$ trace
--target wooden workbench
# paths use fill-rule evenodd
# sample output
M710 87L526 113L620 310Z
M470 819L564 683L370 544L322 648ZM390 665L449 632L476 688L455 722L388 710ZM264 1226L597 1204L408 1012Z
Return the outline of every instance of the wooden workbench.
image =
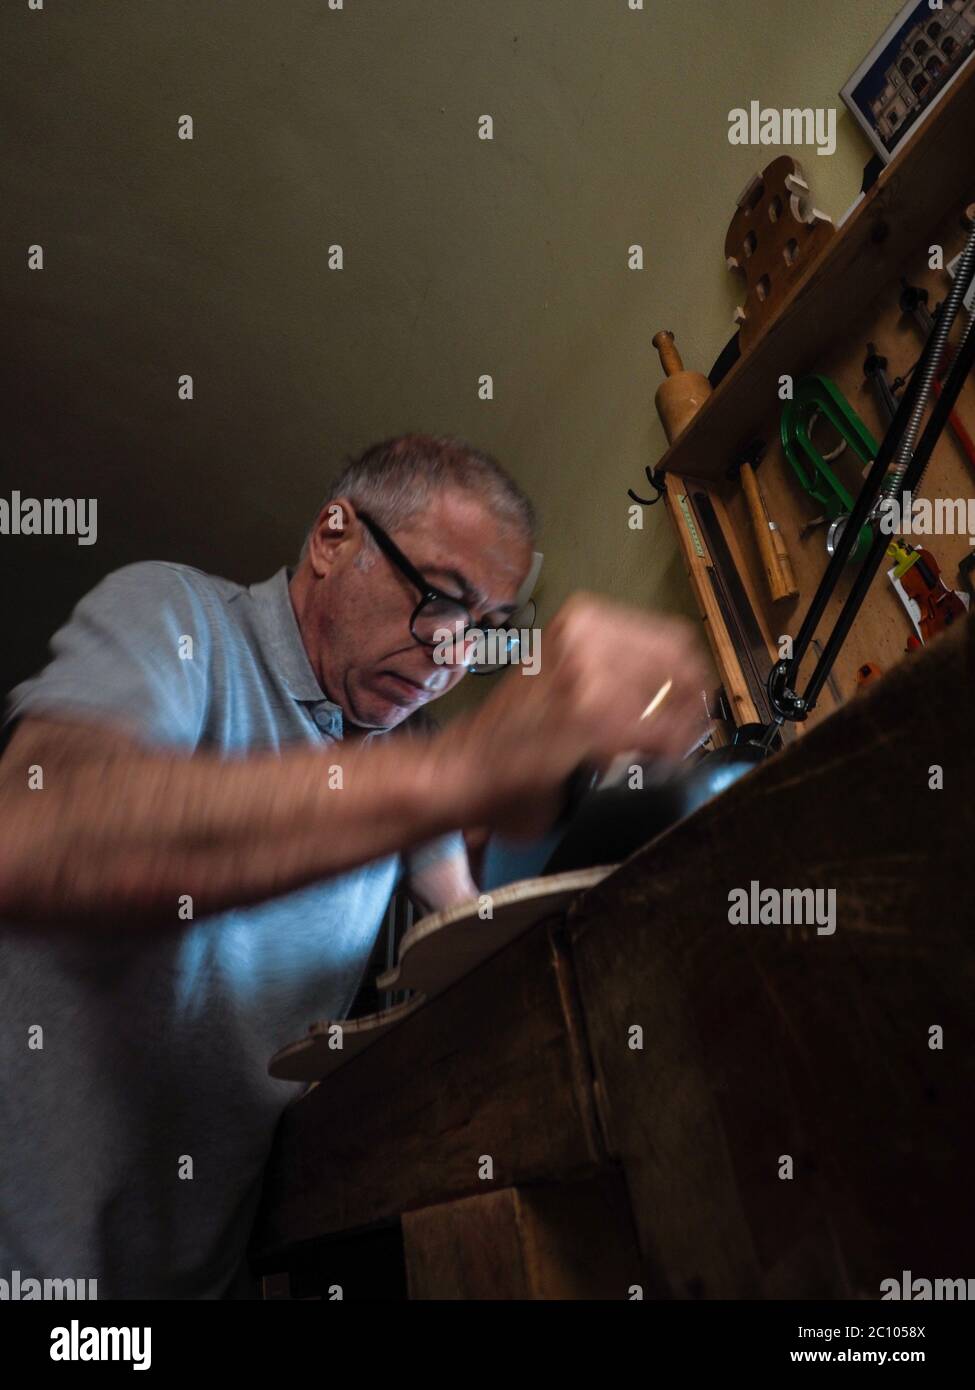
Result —
M555 920L541 923L291 1106L280 1123L251 1254L270 1296L343 1297L556 1298L878 1298L880 1281L908 1269L926 1277L968 1277L972 1246L973 1085L975 1081L972 693L975 683L975 623L968 621L916 655L693 817L650 844ZM837 928L729 925L728 891L754 881L769 887L836 889Z

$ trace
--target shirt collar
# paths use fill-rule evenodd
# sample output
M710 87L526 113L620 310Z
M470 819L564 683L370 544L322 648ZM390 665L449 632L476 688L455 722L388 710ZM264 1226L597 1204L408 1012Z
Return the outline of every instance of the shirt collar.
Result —
M249 592L257 606L264 647L269 660L282 677L295 701L313 704L312 716L320 729L334 739L341 739L344 734L344 714L341 708L325 695L311 665L306 652L291 600L289 587L292 571L284 565L269 580L250 586ZM363 743L395 734L395 730L372 730L363 735Z
M265 648L269 658L286 683L293 697L299 701L311 701L332 704L323 692L306 653L292 604L289 590L290 570L284 565L269 580L250 586L250 593L258 609Z

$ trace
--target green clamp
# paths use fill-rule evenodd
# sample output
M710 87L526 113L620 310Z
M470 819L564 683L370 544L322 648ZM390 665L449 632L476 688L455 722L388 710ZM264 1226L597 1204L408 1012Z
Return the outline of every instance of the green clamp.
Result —
M811 438L810 431L815 415L827 420L865 466L874 462L879 446L861 419L832 381L823 376L809 375L796 382L794 398L786 402L781 419L781 440L784 452L803 489L821 505L828 521L838 522L852 511L854 500ZM849 557L851 563L863 559L872 544L872 529L865 524Z

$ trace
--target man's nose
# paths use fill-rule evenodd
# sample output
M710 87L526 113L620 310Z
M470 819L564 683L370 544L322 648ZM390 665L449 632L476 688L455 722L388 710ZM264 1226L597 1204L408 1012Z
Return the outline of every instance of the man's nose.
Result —
M457 630L451 633L444 629L433 646L413 640L420 646L435 669L442 669L466 671L476 660L476 634L470 630Z
M438 694L448 688L456 674L460 674L458 668L452 666L436 665L424 679L423 684L425 689L432 694Z

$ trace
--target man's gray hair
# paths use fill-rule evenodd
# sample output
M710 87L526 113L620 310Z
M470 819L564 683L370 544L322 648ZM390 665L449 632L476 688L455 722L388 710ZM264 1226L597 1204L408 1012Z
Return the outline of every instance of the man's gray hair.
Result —
M411 517L425 510L436 493L449 487L480 498L495 519L534 542L537 529L537 517L533 504L495 459L456 437L407 434L372 445L355 459L348 459L342 471L334 478L324 502L347 496L357 508L367 511L384 529L392 530ZM308 537L301 553L307 553Z

